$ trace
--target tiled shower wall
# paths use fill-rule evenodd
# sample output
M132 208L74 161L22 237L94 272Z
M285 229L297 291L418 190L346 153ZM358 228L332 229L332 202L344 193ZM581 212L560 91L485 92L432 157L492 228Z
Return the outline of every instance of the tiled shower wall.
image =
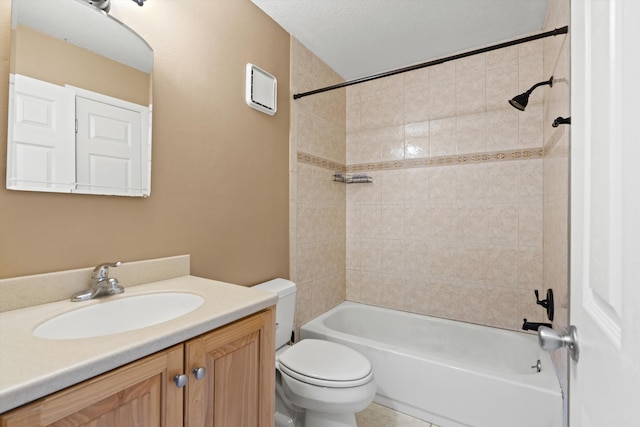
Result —
M551 279L544 268L556 258L544 255L543 248L562 246L543 238L543 229L551 224L542 217L555 206L544 202L556 198L548 182L550 170L543 156L543 145L559 135L548 133L549 108L543 109L543 94L550 98L560 86L537 88L525 113L509 107L506 100L549 78L547 41L537 41L297 100L292 103L291 150L291 277L299 286L296 322L298 326L346 299L520 331L522 320L545 321L544 310L535 304L534 289L539 289L543 298ZM341 78L297 41L292 39L292 94L340 82ZM330 180L334 170L368 173L374 177L374 184L339 184Z
M374 184L352 184L347 186L346 242L347 256L347 299L382 306L504 328L519 330L525 317L532 321L544 321L544 310L535 304L534 288L543 292L543 92L542 88L535 91L525 112L519 112L506 101L548 77L543 74L543 41L535 41L353 86L347 88L347 134L346 161L349 171L370 174Z
M544 289L554 289L555 307L554 328L560 330L568 325L569 261L568 251L569 201L569 148L570 126L562 125L555 128L549 125L558 117L570 117L570 37L564 36L545 39L544 46L544 65L545 75L553 75L555 83L552 90L547 92L544 102L544 197ZM549 30L570 24L570 2L566 0L551 0L545 29ZM568 362L566 352L551 352L562 389L567 392Z
M345 91L342 89L299 99L292 102L291 115L290 172L290 258L291 278L297 285L296 325L299 326L345 300L345 223L346 188L344 184L338 184L331 181L335 168L345 168L345 130L346 118ZM294 38L291 39L291 92L297 93L315 89L344 81L338 75ZM311 156L322 161L297 161Z

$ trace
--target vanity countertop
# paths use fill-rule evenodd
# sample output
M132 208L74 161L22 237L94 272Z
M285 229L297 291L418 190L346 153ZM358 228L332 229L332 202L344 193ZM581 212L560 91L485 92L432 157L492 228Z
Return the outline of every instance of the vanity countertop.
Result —
M192 276L185 276L126 288L123 294L81 302L59 301L0 313L0 413L4 412L143 357L217 328L274 305L278 299L275 294L250 288ZM196 309L182 316L166 322L131 331L91 338L57 340L38 338L31 333L39 324L60 314L86 306L116 299L152 293L177 291L197 294L204 298L204 302Z

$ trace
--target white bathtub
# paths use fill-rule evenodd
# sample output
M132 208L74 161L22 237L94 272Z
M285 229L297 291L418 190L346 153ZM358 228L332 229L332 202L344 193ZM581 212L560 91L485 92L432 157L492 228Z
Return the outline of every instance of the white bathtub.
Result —
M375 402L444 427L562 427L562 397L560 387L548 353L538 348L537 336L409 313L349 302L345 302L301 327L301 339L316 338L342 343L359 351L372 362L378 387ZM535 367L539 359L541 368L539 373Z

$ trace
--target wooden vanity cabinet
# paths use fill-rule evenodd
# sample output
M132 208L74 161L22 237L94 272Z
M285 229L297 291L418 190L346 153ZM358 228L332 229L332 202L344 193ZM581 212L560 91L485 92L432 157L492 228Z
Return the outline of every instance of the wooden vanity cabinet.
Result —
M275 380L274 341L275 308L273 307L124 366L0 415L0 427L150 427L203 426L265 427L273 425ZM187 385L181 388L174 381L175 376L187 374ZM195 369L204 367L206 371L197 371L202 378L197 380Z

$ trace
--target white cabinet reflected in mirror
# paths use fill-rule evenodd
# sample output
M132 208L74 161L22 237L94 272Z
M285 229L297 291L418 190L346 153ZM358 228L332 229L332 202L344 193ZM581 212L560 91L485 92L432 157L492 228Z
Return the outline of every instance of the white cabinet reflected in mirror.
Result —
M82 0L13 0L12 17L7 162L7 188L14 190L130 196L149 196L151 165L151 112L153 51L141 37L118 21Z

